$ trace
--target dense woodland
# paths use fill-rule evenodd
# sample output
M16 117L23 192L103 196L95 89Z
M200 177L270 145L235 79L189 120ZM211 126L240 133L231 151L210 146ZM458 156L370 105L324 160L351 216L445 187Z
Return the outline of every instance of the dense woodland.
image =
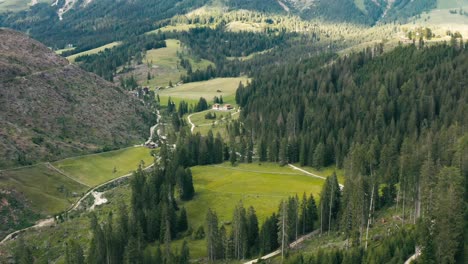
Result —
M164 1L136 0L131 6L105 0L92 2L88 8L71 10L60 24L54 7L41 3L24 12L0 14L0 24L26 31L55 48L71 43L79 47L67 55L119 40L123 43L112 49L75 59L81 67L112 81L118 72L131 71L134 64L141 64L146 51L165 47L165 39L179 39L191 55L211 61L216 65L193 71L189 61L180 56L180 66L188 70L183 82L207 80L216 77L248 75L255 78L248 84L239 84L235 99L242 109L240 120L230 121L226 126L227 136L192 134L185 124L184 115L209 109L210 102L203 97L193 106L183 101L177 106L170 98L164 114L170 119L170 144L162 144L155 167L149 171L137 170L130 183L132 194L129 208L124 206L103 220L90 213L91 245L81 245L72 239L67 244L65 263L190 263L189 243L184 242L180 249L171 249L170 242L177 239L206 239L207 260L211 262L248 259L282 248L287 256L285 263L400 263L414 253L415 246L420 246L423 252L417 263L464 263L465 241L467 237L468 163L468 136L466 132L468 103L468 52L465 44L454 38L449 44L426 47L423 39L415 39L415 45L400 46L385 54L382 44L340 57L333 52L366 41L384 38L399 29L393 25L378 27L370 37L360 34L377 21L402 21L434 6L436 0L395 0L393 9L385 12L386 0L363 0L367 13L358 9L352 0L317 1L315 9L281 16L285 11L277 2L234 0L224 2L232 13L207 13L188 16L180 15L209 1L202 0ZM317 200L311 195L293 196L281 201L276 212L260 224L254 207L245 208L241 201L235 208L229 228L219 222L215 211L208 209L204 226L193 227L179 201L189 201L196 196L190 166L226 163L276 162L281 166L294 163L319 169L332 166L345 170L345 183L342 189L336 175L328 177ZM314 231L318 233L337 232L346 241L345 248L319 250L307 256L289 249L289 243ZM402 229L369 247L368 229L374 224L376 212L393 208L401 218ZM19 263L33 263L32 249L20 239L14 258ZM179 24L204 25L186 32L160 32L146 35L142 33L165 26ZM229 23L235 21L263 25L257 33L228 31ZM133 76L121 80L121 87L131 90L139 89ZM347 22L338 25L320 24L306 19L318 17L331 21ZM144 96L140 87L139 98L155 108L154 93ZM291 9L306 1L284 1ZM265 12L245 11L234 11L240 8ZM253 58L242 60L251 54Z
M114 1L110 0L92 1L87 4L82 0L76 2L74 7L64 14L61 21L57 13L66 1L58 1L58 5L51 5L47 3L41 3L31 6L27 11L0 13L0 26L7 27L29 33L33 37L54 48L63 48L70 43L82 50L91 49L115 41L121 41L132 38L159 27L165 24L167 19L179 15L183 15L206 4L221 5L231 12L241 9L273 16L278 15L285 17L295 15L306 20L317 19L334 23L348 23L360 25L372 25L382 19L386 22L403 22L409 17L419 14L435 6L436 0L396 0L393 8L387 12L386 16L382 17L383 10L386 6L386 1L378 1L364 0L366 11L360 10L355 4L354 0L309 1L289 0L281 1L291 10L287 13L276 0L267 1L263 0L248 1L244 0L227 0L223 1L197 0L154 0Z
M452 40L452 45L444 45L428 48L411 46L398 48L383 55L379 46L353 55L338 59L328 66L315 68L313 60L269 70L259 76L247 87L239 86L236 99L243 109L242 116L249 132L255 139L260 160L278 162L282 164L297 162L318 168L331 165L345 168L346 178L339 210L330 223L332 229L342 230L354 245L362 245L364 233L374 211L383 206L395 205L402 210L402 222L420 223L426 230L423 241L423 255L440 263L451 263L463 255L464 204L467 170L466 128L467 120L467 53L462 44ZM438 225L430 225L433 220Z

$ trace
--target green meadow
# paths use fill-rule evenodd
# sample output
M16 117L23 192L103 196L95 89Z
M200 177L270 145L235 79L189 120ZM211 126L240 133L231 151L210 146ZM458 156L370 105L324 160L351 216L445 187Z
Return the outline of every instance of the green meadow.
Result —
M245 84L250 80L245 77L238 77L234 78L217 78L207 81L189 83L178 86L171 88L166 89L162 89L157 92L161 98L168 98L169 96L173 99L179 99L190 100L193 102L198 102L199 98L203 97L207 100L209 104L212 104L212 99L216 96L222 96L225 103L235 104L235 93L237 89L240 82Z
M168 39L166 42L166 47L147 51L143 61L146 64L151 66L153 75L151 80L143 82L145 85L156 86L161 86L165 87L169 85L169 81L175 84L180 81L181 75L185 75L186 71L179 64L179 60L178 53L183 53L183 48L180 41L175 39ZM194 57L183 55L185 57L190 61L193 71L206 68L210 65L215 66L212 62L202 59L198 59Z
M63 171L71 177L90 186L96 186L112 179L133 172L143 160L146 167L153 163L153 158L150 154L150 149L143 147L131 147L129 148L96 154L89 155L66 159L53 163L53 165Z
M234 167L227 163L219 165L205 166L197 166L192 168L193 178L196 194L193 200L180 204L187 209L189 224L193 230L204 224L207 210L210 208L216 211L219 221L229 226L232 219L234 207L240 200L247 209L250 205L255 208L260 224L277 209L280 201L292 195L297 195L301 198L304 192L308 194L312 193L317 200L324 181L320 179L308 176L287 166L282 167L273 163L263 163L241 164ZM205 256L206 252L204 241L189 241L192 257L197 258ZM174 245L180 245L181 241L177 241Z
M39 164L34 166L17 169L7 170L0 172L0 188L8 189L15 189L24 195L30 203L33 210L44 215L52 215L65 210L74 202L78 199L80 195L86 191L89 187L67 177L52 169L45 164Z
M107 49L112 49L112 48L121 44L121 42L117 41L102 46L97 48L86 51L81 52L67 57L68 60L73 63L77 57L87 55L96 54Z

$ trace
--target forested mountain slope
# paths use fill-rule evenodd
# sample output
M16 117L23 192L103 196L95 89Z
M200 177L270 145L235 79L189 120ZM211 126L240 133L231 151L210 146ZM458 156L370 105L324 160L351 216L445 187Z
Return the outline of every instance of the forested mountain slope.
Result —
M48 3L39 3L24 11L0 13L0 26L7 27L29 33L33 37L53 48L63 48L68 44L72 44L82 50L94 48L118 40L124 40L154 29L164 24L166 19L179 15L184 15L203 6L208 6L218 8L223 12L243 9L268 14L273 14L285 16L296 15L306 19L320 20L328 22L344 22L359 25L373 25L379 22L405 22L408 18L419 14L436 6L436 0L381 0L377 1L371 0L285 0L281 1L275 0L145 0L128 1L98 0L90 1L78 0L76 1L59 1L52 5Z
M342 58L324 66L310 60L287 66L266 70L249 85L238 89L236 99L243 109L242 118L258 145L257 152L261 161L271 160L282 164L298 162L302 165L311 165L317 168L332 165L345 168L345 184L341 206L332 226L344 232L353 244L359 244L362 238L369 208L396 204L402 210L402 220L414 223L423 216L423 227L428 229L420 243L427 249L424 253L428 259L460 259L463 251L463 201L468 173L468 151L466 127L468 123L468 53L460 43L452 42L452 46L444 45L427 48L411 46L398 48L381 56L381 46ZM371 203L376 186L381 186L382 193ZM450 188L450 198L445 196Z
M110 83L93 74L88 73L73 65L69 65L67 60L57 55L40 43L20 33L5 29L0 29L0 158L0 167L10 165L26 165L36 160L57 158L101 149L106 146L111 147L127 145L137 142L147 134L149 125L154 119L149 111L141 103Z

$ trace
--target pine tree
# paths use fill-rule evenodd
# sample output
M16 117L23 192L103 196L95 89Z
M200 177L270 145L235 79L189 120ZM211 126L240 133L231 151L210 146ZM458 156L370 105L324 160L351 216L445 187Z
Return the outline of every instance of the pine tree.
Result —
M321 141L316 147L314 152L313 155L313 166L318 169L321 169L325 164L325 147L323 143Z
M259 232L258 221L255 210L252 206L250 206L247 212L246 219L246 223L247 243L247 247L249 252L249 256L253 256L254 255L258 252Z
M187 214L185 208L183 207L182 206L178 220L177 227L178 225L178 232L183 232L187 230L188 228Z
M287 164L288 162L288 142L286 138L283 138L281 141L279 152L279 158L280 166L283 166Z
M185 239L182 245L181 250L181 251L179 259L179 264L189 264L190 262L190 253L187 241Z
M241 201L236 206L234 212L232 223L232 232L234 251L234 257L237 259L244 259L246 256L248 244L247 229L246 211Z
M282 260L284 259L285 251L288 249L289 245L289 239L290 239L288 235L290 233L289 228L288 221L289 223L288 214L288 210L287 206L288 204L287 202L283 200L280 204L278 220L277 227L278 225L278 244L280 245L282 254Z
M219 240L218 219L216 213L214 212L209 208L207 212L206 219L206 235L205 235L207 243L207 252L208 258L210 262L213 262L218 259L219 255L218 256Z
M84 264L85 262L83 250L81 246L76 242L76 241L72 240L66 244L66 254L65 259L66 264Z
M139 264L141 261L142 252L141 251L138 240L135 236L131 236L128 241L128 243L125 249L125 263L128 264ZM102 262L100 263L104 263L106 262Z
M463 243L464 215L464 190L465 183L459 169L452 167L444 167L439 173L437 177L436 198L433 218L435 223L434 240L436 243L435 249L436 263L455 263L456 256L463 248L462 243Z

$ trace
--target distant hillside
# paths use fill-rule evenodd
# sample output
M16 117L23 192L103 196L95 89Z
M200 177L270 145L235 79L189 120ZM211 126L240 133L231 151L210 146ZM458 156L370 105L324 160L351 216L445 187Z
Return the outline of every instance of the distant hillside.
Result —
M373 25L377 23L398 22L406 22L410 18L440 6L452 6L467 0L447 0L451 3L441 5L441 0L293 0L128 0L116 1L112 0L69 0L65 1L56 1L53 5L40 1L29 9L18 12L1 12L6 10L0 8L0 27L6 27L25 32L49 46L55 48L62 48L69 44L73 44L78 52L98 47L116 41L121 41L154 29L164 24L166 19L179 15L183 15L204 6L211 6L220 7L223 11L245 9L265 13L286 15L291 14L300 16L305 19L317 19L332 22L346 22L363 25Z
M69 65L67 60L57 55L42 44L21 33L0 28L0 168L13 165L26 165L38 160L59 158L111 147L127 145L138 142L148 133L148 126L152 121L152 116L142 103L130 97L121 89L93 74L88 73L73 65Z

